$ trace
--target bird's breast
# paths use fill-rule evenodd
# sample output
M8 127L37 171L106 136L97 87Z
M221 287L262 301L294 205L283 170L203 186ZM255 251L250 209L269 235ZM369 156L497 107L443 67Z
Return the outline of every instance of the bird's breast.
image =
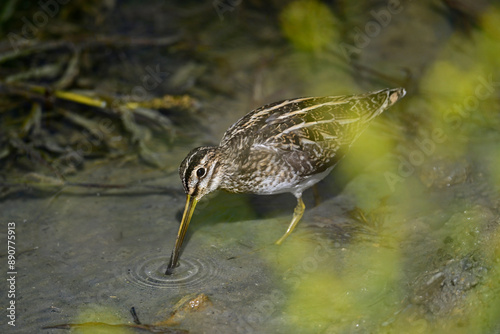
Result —
M262 194L275 194L289 192L296 194L301 192L324 177L323 176L317 180L313 177L318 174L322 174L324 170L316 172L314 164L305 157L298 157L300 151L281 153L271 150L261 149L250 153L247 157L241 157L233 160L233 165L226 169L227 173L224 177L224 181L221 188L231 192Z

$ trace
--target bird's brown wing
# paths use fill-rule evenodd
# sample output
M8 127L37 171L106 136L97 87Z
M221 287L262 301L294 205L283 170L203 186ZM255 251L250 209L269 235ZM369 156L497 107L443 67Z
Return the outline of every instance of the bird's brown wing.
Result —
M399 98L401 91L397 89L391 90L387 89L381 91L359 95L324 97L308 97L282 101L261 107L246 115L227 130L221 142L221 146L227 144L237 148L240 152L244 150L249 154L256 154L261 150L272 150L279 154L285 162L303 171L304 175L323 171L335 164L341 159L349 147L364 129L369 121L393 104ZM399 94L394 98L393 93Z

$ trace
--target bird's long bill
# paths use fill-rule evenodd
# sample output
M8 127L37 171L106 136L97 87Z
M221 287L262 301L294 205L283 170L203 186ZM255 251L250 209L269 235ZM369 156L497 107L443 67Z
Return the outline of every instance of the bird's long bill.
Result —
M187 195L186 203L181 223L176 240L174 248L171 255L170 261L165 274L169 275L172 274L173 270L177 265L178 260L179 256L179 252L185 236L187 230L192 216L197 203L197 198Z

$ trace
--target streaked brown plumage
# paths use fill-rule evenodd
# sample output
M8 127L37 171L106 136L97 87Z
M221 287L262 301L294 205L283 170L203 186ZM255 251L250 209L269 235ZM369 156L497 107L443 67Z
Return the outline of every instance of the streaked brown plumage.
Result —
M215 147L200 147L191 151L180 165L179 172L187 197L185 209L175 246L166 273L171 274L178 261L179 251L197 201L205 195L217 189L221 189L237 193L274 194L290 192L296 196L298 203L288 230L277 242L279 244L290 234L302 216L305 207L301 198L303 191L323 179L346 153L351 145L367 126L370 121L405 95L404 88L382 90L359 95L297 98L273 103L254 110L243 117L226 131L219 146Z

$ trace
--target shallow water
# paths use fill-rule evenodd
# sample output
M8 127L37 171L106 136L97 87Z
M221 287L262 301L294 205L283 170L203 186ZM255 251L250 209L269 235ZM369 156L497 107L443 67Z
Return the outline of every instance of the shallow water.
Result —
M22 191L2 203L4 215L16 223L17 246L18 326L13 332L38 332L42 326L99 321L113 323L131 323L130 308L134 307L143 323L161 322L169 318L179 300L188 295L206 294L212 303L200 312L187 313L176 327L195 332L279 332L398 331L408 326L415 332L431 330L456 330L456 309L467 314L470 303L480 311L488 328L495 327L484 304L496 300L499 291L492 260L498 250L495 209L482 202L493 198L487 186L477 182L439 192L439 203L428 203L425 195L416 196L413 205L420 207L401 210L390 205L363 220L356 217L355 188L373 189L381 184L376 176L362 174L352 180L338 196L324 201L317 207L309 207L296 232L280 247L273 244L285 229L291 212L277 218L237 221L239 214L251 216L253 208L245 196L222 194L214 197L195 214L181 258L180 265L172 276L163 275L178 227L178 218L184 199L181 193L147 192L131 190L96 191L66 189L55 196ZM119 171L101 165L98 174L113 183L132 169L137 178L142 167L130 167ZM211 212L225 212L209 221ZM173 181L174 177L165 177L161 182ZM89 327L87 332L97 332L96 327Z
M67 329L41 329L62 324L79 324L70 331L82 333L134 333L142 330L128 326L108 327L115 324L133 325L132 306L141 322L169 332L180 329L195 333L500 333L500 234L499 230L500 180L498 61L498 30L488 23L500 16L498 6L477 13L482 28L463 32L468 21L442 4L405 2L389 24L347 59L338 56L340 41L350 42L349 35L337 36L340 32L366 28L374 19L372 10L388 10L385 3L366 1L362 6L338 5L345 18L329 38L336 39L326 51L316 44L303 47L304 39L284 38L278 22L266 18L286 5L267 8L253 2L220 12L221 7L176 6L119 4L104 23L108 31L120 31L124 17L137 17L139 32L154 18L156 33L185 28L185 41L165 55L156 49L146 56L148 65L166 62L172 69L172 80L150 94L181 91L196 96L201 102L201 110L170 114L177 132L173 141L166 144L166 134L154 132L149 147L161 166L154 166L141 154L86 160L81 169L66 176L67 185L13 182L28 171L52 175L36 161L20 156L15 164L2 165L2 196L0 204L4 241L8 233L8 222L15 222L15 277L16 327L2 322L2 333L60 333ZM192 146L217 143L225 129L246 112L265 103L296 96L351 93L404 84L410 94L374 122L332 174L319 184L319 200L310 189L303 195L307 211L293 234L279 247L273 244L286 230L296 202L292 195L259 196L218 192L201 200L195 211L181 252L180 265L172 276L164 275L184 208L185 196L176 169ZM117 189L82 186L81 184L127 185ZM117 83L104 80L101 90L117 88ZM12 298L1 288L4 310ZM127 72L112 63L111 73ZM0 258L6 264L8 252L1 251ZM461 19L461 29L449 22Z

